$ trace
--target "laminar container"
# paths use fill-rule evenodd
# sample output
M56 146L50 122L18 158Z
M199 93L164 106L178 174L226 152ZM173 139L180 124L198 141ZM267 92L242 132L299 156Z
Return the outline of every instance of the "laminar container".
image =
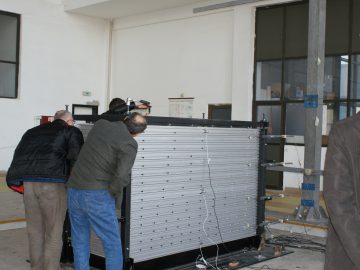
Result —
M261 128L253 128L249 122L228 121L224 122L207 120L148 117L148 129L137 138L138 146L138 153L132 172L131 186L127 188L124 202L122 232L126 269L164 269L195 260L200 250L209 255L215 255L214 245L219 244L222 253L248 246L257 246L261 230L257 227L264 219L264 206L262 202L258 202L258 198L264 194L264 187L260 163L262 152ZM100 240L93 234L91 250L95 264L104 257ZM85 136L91 125L81 125ZM225 249L222 243L226 243Z

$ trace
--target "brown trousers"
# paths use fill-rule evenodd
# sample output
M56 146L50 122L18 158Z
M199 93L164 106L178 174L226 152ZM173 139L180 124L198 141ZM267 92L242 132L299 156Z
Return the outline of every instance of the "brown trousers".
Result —
M27 224L27 229L29 241L29 250L31 266L31 270L60 270L60 260L62 248L62 235L63 227L67 206L67 197L65 184L59 183L35 182L24 182L24 197L25 213Z

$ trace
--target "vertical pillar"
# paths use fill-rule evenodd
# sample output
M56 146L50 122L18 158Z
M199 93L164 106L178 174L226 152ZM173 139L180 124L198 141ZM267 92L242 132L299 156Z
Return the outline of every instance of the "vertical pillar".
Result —
M305 219L308 221L317 221L324 220L326 216L319 206L320 188L321 151L322 141L322 124L324 77L325 47L326 4L326 0L309 0L309 19L308 42L307 80L307 91L304 100L305 114L305 134L304 179L302 189L301 205L297 217L299 219Z

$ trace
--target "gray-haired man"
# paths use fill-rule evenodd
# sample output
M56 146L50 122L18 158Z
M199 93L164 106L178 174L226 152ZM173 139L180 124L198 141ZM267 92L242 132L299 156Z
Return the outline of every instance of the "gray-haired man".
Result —
M74 121L70 112L62 110L55 113L53 122L43 124L28 130L23 136L15 151L12 162L7 174L7 183L10 188L19 191L20 186L24 185L24 201L28 235L29 239L29 249L31 265L31 270L56 270L60 269L60 259L62 247L62 232L67 206L67 198L65 184L69 176L70 171L76 160L81 147L83 144L83 136L80 130L74 126Z

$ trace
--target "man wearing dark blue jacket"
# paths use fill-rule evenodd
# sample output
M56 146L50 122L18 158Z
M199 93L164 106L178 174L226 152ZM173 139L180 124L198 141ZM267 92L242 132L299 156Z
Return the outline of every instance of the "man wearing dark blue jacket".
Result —
M65 184L69 176L70 171L76 160L81 147L83 144L83 136L80 130L74 126L74 121L70 112L62 110L56 113L53 122L40 125L28 130L23 136L15 151L13 159L6 178L8 186L13 189L19 191L22 185L24 185L24 199L25 211L29 241L29 249L31 265L32 270L60 270L60 259L62 247L62 231L67 208L67 197Z

